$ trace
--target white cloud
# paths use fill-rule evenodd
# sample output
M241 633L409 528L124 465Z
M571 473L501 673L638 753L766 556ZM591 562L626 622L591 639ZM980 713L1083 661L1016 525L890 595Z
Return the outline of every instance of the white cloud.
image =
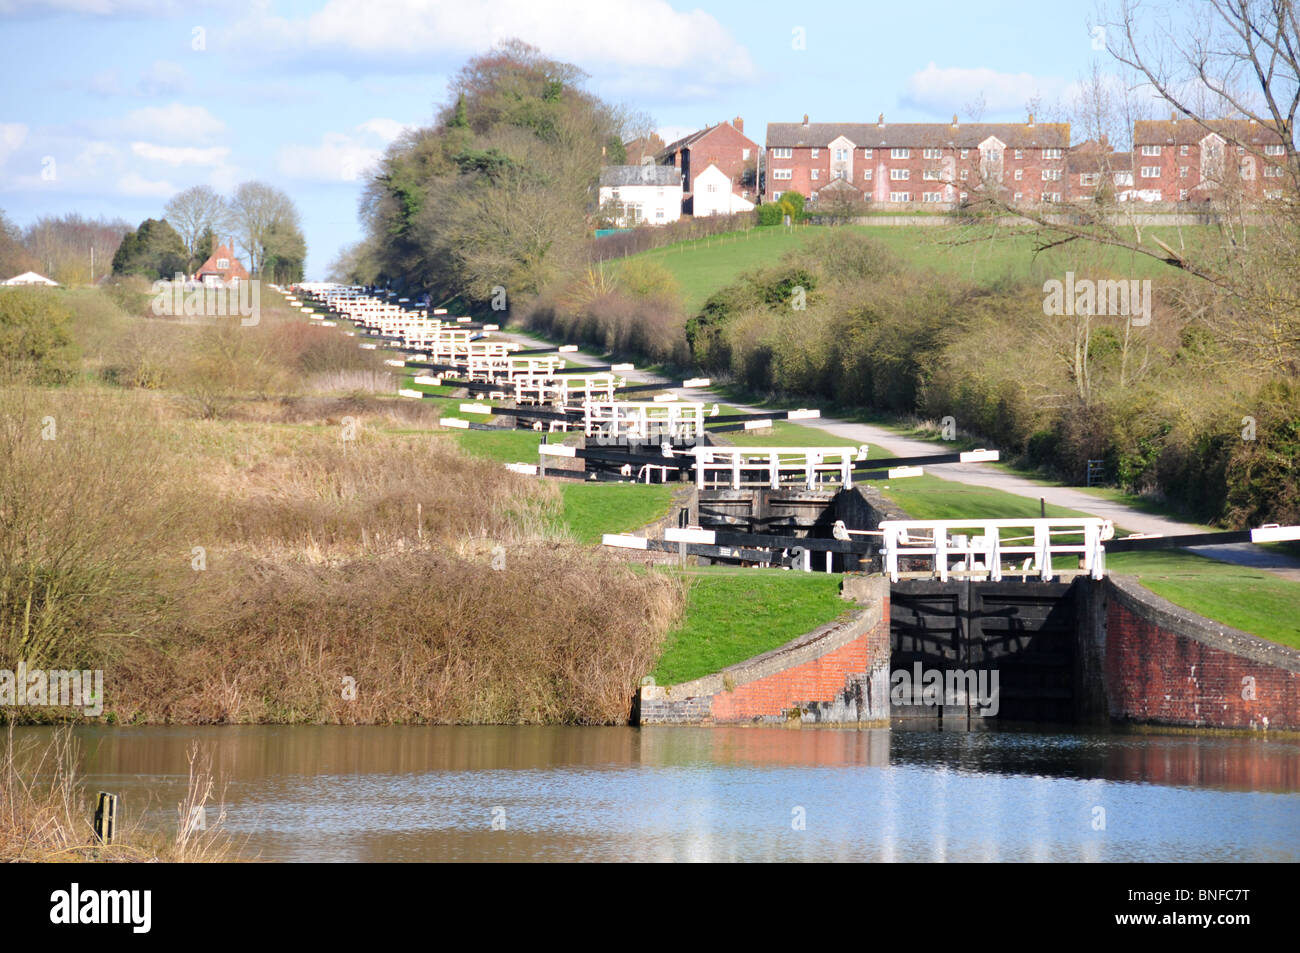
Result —
M289 144L281 148L278 159L279 171L294 178L325 182L349 182L361 180L381 157L385 146L409 127L392 119L375 118L363 122L347 133L331 132L324 134L318 145Z
M190 165L207 166L217 165L224 161L231 151L228 147L217 146L204 148L190 147L164 146L146 142L136 141L131 144L132 153L138 157L150 161L159 162L174 166Z
M610 67L626 71L637 82L662 86L664 74L686 74L703 89L753 79L758 72L747 51L714 16L701 10L677 11L665 0L461 0L455 3L429 3L425 0L398 0L378 5L369 0L328 0L324 7L302 20L272 16L266 3L259 3L253 15L234 26L234 42L243 46L259 44L275 51L344 53L390 65L406 63L426 64L431 52L479 52L501 40L517 37L540 48L545 55L569 61L585 68Z
M386 144L391 142L404 132L414 127L391 119L381 118L375 118L362 123L356 129L370 133L382 140Z
M119 178L117 182L117 192L122 195L134 197L168 198L178 191L171 183L164 180L150 180L135 172L128 172Z
M0 167L3 167L8 158L21 147L27 139L28 127L21 123L0 123Z
M100 135L143 140L176 140L204 142L210 141L226 131L225 124L202 106L188 106L177 102L165 106L139 108L120 118L94 121L91 125Z
M982 95L986 106L985 120L996 114L1023 113L1027 101L1035 96L1047 99L1058 97L1065 87L1064 81L1055 77L1042 77L1027 73L1005 73L987 68L940 68L933 62L908 78L902 99L902 103L938 114L962 113L966 106Z

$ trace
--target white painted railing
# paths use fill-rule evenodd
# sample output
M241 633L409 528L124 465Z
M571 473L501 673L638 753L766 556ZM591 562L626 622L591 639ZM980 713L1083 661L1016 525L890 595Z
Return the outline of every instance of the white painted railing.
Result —
M600 400L583 402L584 430L586 437L615 440L621 438L644 440L663 438L686 440L698 439L704 432L704 406L702 402L681 401L632 401Z
M900 561L921 559L929 563L931 574L945 582L954 571L966 576L983 576L992 581L1000 581L1004 573L1003 560L1021 563L1017 573L1034 573L1047 582L1055 576L1052 560L1055 555L1075 555L1081 559L1080 568L1095 578L1102 578L1105 567L1104 541L1114 536L1111 522L1095 518L1071 519L1006 519L918 521L885 521L880 524L885 571L894 582L900 578ZM1012 531L1004 539L1003 530Z
M820 484L837 483L847 488L852 486L852 472L855 464L866 459L866 446L840 447L696 447L686 452L693 455L697 487L701 489L716 488L742 489L756 487L768 487L773 489L802 483L808 489L813 490Z

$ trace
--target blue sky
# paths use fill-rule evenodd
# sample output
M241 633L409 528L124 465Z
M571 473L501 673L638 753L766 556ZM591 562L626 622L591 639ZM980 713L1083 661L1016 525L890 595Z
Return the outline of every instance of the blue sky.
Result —
M356 207L365 171L388 142L405 127L426 124L447 95L447 81L467 58L505 37L518 36L589 72L592 91L650 116L668 137L730 117L743 116L747 133L761 144L768 121L868 121L883 112L890 121L947 120L983 95L986 120L1023 120L1028 98L1040 96L1047 116L1100 57L1089 26L1099 18L1094 0L1016 0L978 4L934 0L922 6L832 0L814 5L710 0L700 7L678 0L320 0L316 2L171 0L0 0L0 207L21 226L46 213L121 216L133 223L158 214L172 193L203 182L227 193L242 180L258 178L286 190L302 212L309 248L308 277L321 278L340 247L361 237Z

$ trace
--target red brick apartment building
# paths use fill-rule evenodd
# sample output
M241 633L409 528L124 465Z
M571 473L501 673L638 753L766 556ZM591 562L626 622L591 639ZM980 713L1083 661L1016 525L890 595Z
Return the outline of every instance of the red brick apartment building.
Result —
M1148 201L1179 202L1207 202L1236 193L1247 199L1274 199L1283 197L1286 155L1284 140L1275 128L1246 119L1196 120L1175 115L1166 121L1138 121L1134 123L1132 164L1135 190L1148 196Z
M755 201L757 189L757 170L759 150L757 143L745 136L743 119L737 117L730 122L722 122L695 132L667 145L656 157L656 164L674 166L681 172L683 185L683 214L692 214L696 178L711 165L715 166L731 180L733 193L749 201Z
M886 123L882 114L875 123L810 123L806 115L802 123L774 123L768 125L763 199L776 201L784 191L793 190L816 202L819 191L835 181L837 193L849 185L867 202L884 206L950 208L959 204L984 181L998 183L1012 201L1029 204L1067 201L1066 158L1070 144L1069 123L1035 123L1032 114L1026 123L960 123L955 115L951 123Z

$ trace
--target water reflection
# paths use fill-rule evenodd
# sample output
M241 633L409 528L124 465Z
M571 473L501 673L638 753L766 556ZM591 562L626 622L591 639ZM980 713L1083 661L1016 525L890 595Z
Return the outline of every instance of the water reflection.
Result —
M227 781L228 824L262 859L277 860L1048 860L1300 860L1300 743L1234 737L825 730L766 728L312 727L207 728L78 729L89 787L114 791L150 824L171 825L187 773L186 749L195 738L212 752L215 770ZM21 729L18 735L39 740L48 729Z

